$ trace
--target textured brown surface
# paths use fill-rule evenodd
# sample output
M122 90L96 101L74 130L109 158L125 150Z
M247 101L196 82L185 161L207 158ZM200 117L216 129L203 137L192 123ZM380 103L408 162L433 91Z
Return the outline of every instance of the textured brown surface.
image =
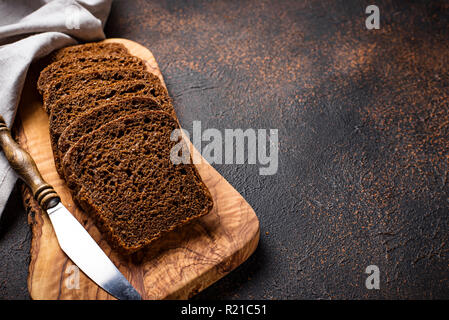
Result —
M37 84L38 90L43 94L53 81L63 77L83 71L100 71L106 69L134 69L145 70L146 67L143 61L139 58L127 55L123 55L115 56L107 54L108 55L92 56L83 56L67 57L50 64L43 69L39 77Z
M87 90L80 94L59 99L52 107L49 118L50 128L50 136L53 149L55 153L55 164L58 171L61 175L63 174L60 159L61 154L57 148L60 136L66 128L82 114L85 112L95 108L106 102L114 102L124 98L135 96L145 96L154 98L161 106L161 107L175 117L174 110L169 96L166 89L162 85L158 78L153 77L145 81L138 80L128 81L120 81L95 90Z
M174 165L170 159L170 151L177 142L170 139L173 130L179 129L177 121L164 111L145 111L128 115L109 122L100 128L82 137L66 154L63 159L64 176L75 200L85 211L92 215L99 229L103 231L113 248L124 254L133 253L146 247L169 232L210 212L213 206L213 201L209 191L202 181L194 165L190 164Z
M377 1L373 2L346 0L304 1L289 0L227 1L125 1L115 0L106 29L106 35L125 37L144 43L152 49L160 64L182 126L190 131L192 120L201 120L203 128L278 128L280 140L280 168L277 175L261 177L256 166L214 165L217 169L254 207L261 221L262 233L260 247L248 262L213 286L198 295L198 299L273 298L277 299L386 298L449 298L448 247L449 242L447 141L442 134L447 130L449 15L447 1ZM366 290L364 269L370 264L378 264L381 272L381 290ZM380 10L381 29L368 31L365 26L367 4L377 4ZM2 296L15 295L21 286L7 283ZM14 246L5 246L0 261L7 261ZM19 250L25 259L27 250Z
M161 107L158 102L151 98L138 96L133 98L123 98L115 102L108 102L101 104L97 107L82 114L65 129L58 140L58 146L57 148L58 158L62 159L64 155L69 149L73 145L83 136L97 129L108 122L116 119L125 115L128 115L139 111L154 110L161 110Z
M89 90L104 87L121 81L140 80L146 80L150 82L158 82L158 77L151 73L137 69L101 69L96 71L85 71L62 77L51 82L43 95L44 107L47 113L51 113L53 105L60 99L74 94L79 95Z
M60 49L56 51L50 55L50 61L55 61L66 58L76 56L93 54L94 55L125 55L128 53L126 49L123 45L119 44L109 43L90 43L86 44L81 44L67 47Z
M202 1L191 4L176 2L116 1L106 31L109 36L123 36L150 45L160 64L182 126L191 131L192 120L202 120L202 128L278 128L280 144L280 169L275 176L259 176L257 166L221 165L215 166L249 201L260 215L263 236L259 249L246 265L201 294L197 298L424 298L449 297L449 232L447 140L444 136L448 118L448 6L446 1L375 1L380 10L381 26L380 30L367 30L365 25L367 1ZM381 290L366 290L364 269L371 264L378 265L381 271Z
M74 97L66 97L59 100L53 105L49 118L50 123L53 124L53 129L55 134L54 141L58 140L60 135L66 127L70 125L72 121L76 120L77 116L106 102L114 102L120 99L135 96L147 96L155 99L169 114L174 114L173 107L169 96L166 90L157 79L151 82L139 80L123 81L109 85L103 88L88 90Z

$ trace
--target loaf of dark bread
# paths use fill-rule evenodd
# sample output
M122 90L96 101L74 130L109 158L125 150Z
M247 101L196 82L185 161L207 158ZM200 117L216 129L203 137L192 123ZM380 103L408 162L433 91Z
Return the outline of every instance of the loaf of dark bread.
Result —
M43 96L43 101L44 109L49 113L51 112L52 106L56 101L62 98L73 94L77 95L81 94L87 90L104 87L121 81L140 80L145 80L152 83L160 83L159 78L153 74L145 71L133 69L107 69L102 71L80 72L56 79L49 84Z
M79 115L75 121L67 121L71 124L66 128L58 139L60 126L55 130L51 130L52 138L51 138L54 157L56 167L59 174L62 175L63 171L61 165L61 160L70 147L84 135L89 133L97 129L108 122L116 119L122 116L129 115L138 111L157 110L161 110L161 107L157 101L149 97L135 97L131 98L122 98L114 102L107 101L97 107Z
M98 55L111 55L109 56L117 55L126 56L130 54L123 44L117 43L96 43L90 43L75 45L67 47L57 50L50 55L50 61L54 62L65 58L77 56Z
M64 76L82 71L97 71L107 69L129 69L146 70L146 66L143 60L134 56L117 56L106 55L102 56L84 56L68 57L52 63L42 70L39 77L37 87L40 93L43 94L52 81Z
M66 180L76 202L84 210L93 216L99 229L103 232L111 245L123 254L130 254L145 247L168 232L186 224L191 221L207 214L213 208L213 201L210 193L202 181L194 164L173 164L170 158L170 151L178 141L171 141L170 137L173 130L179 128L177 121L165 112L159 111L148 111L136 113L117 119L82 137L64 156L63 165Z
M80 94L75 96L70 95L57 101L53 106L49 115L50 137L52 147L55 157L55 163L58 173L63 176L58 148L58 142L63 131L74 121L84 113L99 106L104 103L112 103L127 98L136 96L153 98L159 104L161 109L176 117L171 100L166 89L161 85L159 79L152 82L142 81L121 81L96 90L87 90Z

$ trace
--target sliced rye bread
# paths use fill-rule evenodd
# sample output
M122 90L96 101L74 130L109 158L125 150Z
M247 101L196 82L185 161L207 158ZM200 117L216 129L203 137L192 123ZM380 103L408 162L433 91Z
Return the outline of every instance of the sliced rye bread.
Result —
M105 69L107 70L82 72L62 77L50 83L43 96L43 101L44 109L50 114L52 106L57 100L70 95L75 96L81 94L87 90L99 88L110 85L119 81L141 80L145 80L152 83L160 83L159 77L149 72L135 69Z
M130 69L147 70L144 61L137 57L129 55L125 56L119 55L120 56L103 55L101 56L83 56L69 57L62 59L50 64L41 71L37 84L38 91L43 94L53 80L82 71L97 71L105 69Z
M165 112L159 111L148 111L136 113L117 119L82 137L76 144L71 147L64 157L63 162L65 177L74 199L81 208L92 215L97 225L113 248L124 254L130 254L144 248L168 232L176 229L210 212L213 207L213 201L211 195L193 164L173 164L170 159L170 150L179 142L170 140L172 131L179 128L177 121Z
M68 126L62 133L66 132L69 127L72 127L66 134L62 142L61 140L62 136L59 132L59 129L63 129L61 126L57 128L58 130L51 130L51 140L54 157L55 165L59 174L62 176L63 172L61 164L61 161L64 155L72 145L84 135L89 133L97 129L108 122L117 118L140 111L157 110L161 110L161 106L157 101L150 97L134 97L130 98L122 98L114 102L106 101L99 103L97 107L79 115L74 121L68 121Z
M115 102L106 102L95 108L87 111L83 113L79 116L67 126L60 136L57 148L60 156L65 154L69 149L73 145L83 136L97 129L108 122L116 119L139 111L156 110L161 110L161 106L153 98L137 96L139 97L123 98Z
M70 46L62 48L53 52L50 56L50 61L54 62L65 58L77 56L86 56L90 54L98 56L99 55L120 55L125 56L130 54L124 45L119 43L96 43L88 43Z
M162 107L160 108L176 118L175 112L171 100L166 89L157 81L153 82L141 81L121 81L99 89L93 90L87 90L80 94L75 96L68 96L57 101L53 106L49 116L50 136L51 143L55 156L55 162L56 168L59 174L63 176L60 159L56 157L58 153L58 141L64 129L85 112L95 108L104 103L110 103L135 96L152 98Z

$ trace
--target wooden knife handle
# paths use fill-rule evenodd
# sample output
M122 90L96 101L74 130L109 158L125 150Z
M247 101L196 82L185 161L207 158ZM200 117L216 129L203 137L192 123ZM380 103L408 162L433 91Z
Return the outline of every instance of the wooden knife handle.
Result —
M61 201L59 197L51 185L47 184L42 177L35 163L30 154L17 144L12 137L8 128L2 116L0 116L0 145L5 155L11 166L23 181L30 187L34 197L42 208L46 210L55 206Z

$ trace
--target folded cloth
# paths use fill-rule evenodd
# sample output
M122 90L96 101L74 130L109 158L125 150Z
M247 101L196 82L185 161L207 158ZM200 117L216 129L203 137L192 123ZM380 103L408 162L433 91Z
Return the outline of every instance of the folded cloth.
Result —
M0 112L9 127L13 123L23 86L29 66L33 61L45 56L56 49L81 42L95 41L104 39L103 27L109 14L112 0L22 0L6 1L0 0ZM3 211L7 201L17 179L16 175L8 163L2 151L0 153L0 216Z

